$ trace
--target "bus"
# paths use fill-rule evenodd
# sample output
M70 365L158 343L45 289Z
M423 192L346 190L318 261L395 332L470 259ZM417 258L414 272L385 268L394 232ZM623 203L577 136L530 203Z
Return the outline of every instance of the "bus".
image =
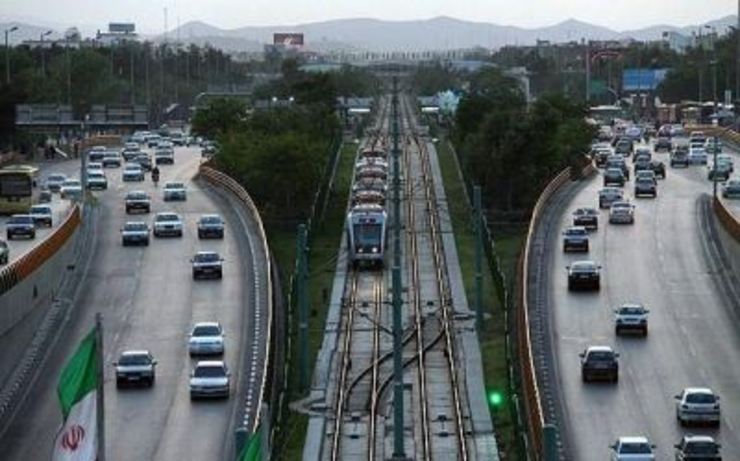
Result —
M30 165L12 165L0 169L0 214L6 215L20 213L26 213L30 210L33 199L33 188L36 184L38 172L38 168Z

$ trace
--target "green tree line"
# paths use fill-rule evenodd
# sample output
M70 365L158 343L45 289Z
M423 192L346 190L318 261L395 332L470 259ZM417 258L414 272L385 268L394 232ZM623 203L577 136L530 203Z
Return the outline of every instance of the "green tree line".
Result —
M542 189L553 176L567 166L580 164L594 134L592 128L585 123L586 109L581 105L573 102L561 95L544 95L529 107L516 81L503 75L498 69L488 68L473 75L468 83L469 88L462 98L456 114L452 137L467 177L474 183L481 184L490 209L505 212L520 212L531 208Z

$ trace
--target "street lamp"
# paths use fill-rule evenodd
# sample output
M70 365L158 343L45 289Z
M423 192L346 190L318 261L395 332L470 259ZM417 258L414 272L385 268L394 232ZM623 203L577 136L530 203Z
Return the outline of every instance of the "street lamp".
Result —
M6 72L6 84L9 85L10 83L10 71L9 48L9 34L13 32L18 30L18 26L14 26L4 31L5 35L5 44L6 58L5 62Z
M41 60L42 70L42 76L45 76L45 56L44 41L44 37L49 35L53 32L52 30L48 30L40 35Z

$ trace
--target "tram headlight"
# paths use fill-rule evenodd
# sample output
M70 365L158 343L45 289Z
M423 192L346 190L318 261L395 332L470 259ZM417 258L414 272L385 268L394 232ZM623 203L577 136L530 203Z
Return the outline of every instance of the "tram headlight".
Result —
M375 254L376 253L378 253L378 247L374 247L376 246L372 247L371 252Z

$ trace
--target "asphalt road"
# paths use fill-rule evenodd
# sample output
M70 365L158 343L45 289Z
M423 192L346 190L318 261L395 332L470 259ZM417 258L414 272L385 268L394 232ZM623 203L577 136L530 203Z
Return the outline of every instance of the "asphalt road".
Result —
M55 388L63 363L72 353L78 342L93 325L95 312L103 313L105 333L105 384L107 455L111 460L205 460L224 459L231 450L233 422L243 407L236 394L242 395L243 382L232 383L232 397L224 401L190 401L188 389L189 374L196 362L187 356L187 339L191 326L198 321L216 320L223 324L226 332L226 351L224 359L234 372L233 378L239 378L239 363L243 362L241 343L246 341L252 317L246 313L253 308L254 291L244 280L252 265L243 256L246 238L238 229L237 218L222 199L191 181L201 158L196 148L176 148L176 165L161 167L162 181L178 179L188 183L187 202L163 203L161 192L148 180L143 183L121 183L119 169L108 169L109 190L97 194L102 206L98 232L95 239L96 251L80 300L55 349L47 359L15 421L2 438L3 461L48 459L61 418ZM125 221L141 219L151 222L155 212L173 210L181 214L185 223L184 238L152 239L149 247L122 247L119 230ZM121 350L148 348L158 361L156 382L153 388L117 390L112 364ZM193 282L189 258L200 249L217 250L225 259L223 280ZM220 211L227 221L225 240L198 241L195 223L200 214ZM143 188L152 194L152 213L148 215L126 216L123 204L125 191Z
M589 255L562 252L560 231L571 224L571 211L580 206L597 206L597 191L602 187L601 176L591 179L566 206L549 236L547 287L550 313L550 331L568 444L572 460L605 459L614 440L622 435L647 435L656 446L659 459L673 459L673 446L685 432L711 434L722 443L725 459L740 459L740 355L739 312L734 312L717 289L715 275L708 265L698 203L701 193L711 193L711 183L706 179L706 167L694 166L687 169L668 169L668 179L659 182L659 197L633 200L636 205L635 225L609 225L607 210L601 211L599 231L591 234ZM702 428L682 429L676 421L673 395L690 386L710 386L722 397L722 420L720 429ZM619 384L585 384L581 382L579 354L587 345L609 344L621 353ZM649 337L615 337L613 309L625 302L642 302L650 309ZM579 259L594 259L603 266L601 291L573 293L567 290L566 265ZM625 188L626 196L633 197L631 180ZM667 153L656 157L668 163Z

